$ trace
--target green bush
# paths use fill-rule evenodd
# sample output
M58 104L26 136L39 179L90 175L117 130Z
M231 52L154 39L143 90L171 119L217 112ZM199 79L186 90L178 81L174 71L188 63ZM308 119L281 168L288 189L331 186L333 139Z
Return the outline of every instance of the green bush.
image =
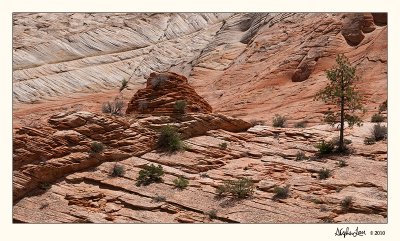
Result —
M128 81L125 79L123 79L119 90L121 93L123 89L124 90L126 87L127 89Z
M157 147L163 150L171 152L179 151L184 149L184 146L179 133L178 133L177 129L169 125L162 128L159 137L157 144Z
M217 189L217 194L218 196L222 196L227 194L231 194L233 196L237 198L244 198L248 197L252 195L254 191L254 187L252 179L242 178L238 180L225 181L223 185L219 186Z
M161 195L156 194L156 195L157 196L153 197L153 201L158 202L165 202L166 201L166 197Z
M184 100L177 100L174 105L174 107L175 111L176 111L181 114L184 114L186 112L187 102Z
M225 142L219 144L220 149L227 149L228 144Z
M296 161L299 161L307 159L307 158L304 152L300 151L298 151L296 155Z
M253 119L248 122L253 126L260 125L265 125L265 122L266 121Z
M371 122L377 123L384 122L385 119L384 116L375 113L371 118Z
M365 137L364 140L364 144L367 145L371 145L376 143L375 137L373 136L368 136L370 137Z
M341 201L341 205L344 210L349 210L351 208L353 201L352 197L348 196L347 196Z
M301 121L296 123L295 123L294 127L297 128L305 128L307 123L307 121Z
M324 140L320 143L319 143L315 146L318 150L319 154L324 155L332 153L334 149L334 145L330 142L325 142Z
M100 142L95 142L97 141L91 143L91 152L94 153L99 153L103 151L104 149L104 145Z
M142 169L139 173L139 176L136 181L137 181L136 184L137 186L144 185L148 185L152 183L158 183L163 181L161 177L165 174L161 165L155 166L154 164L148 165L146 163Z
M372 137L374 137L376 141L378 141L383 140L387 138L387 127L379 124L375 124L372 130Z
M209 217L211 219L216 219L217 217L217 210L213 209L211 210L206 213Z
M288 197L289 195L289 193L290 185L286 185L285 187L275 187L274 190L275 196L274 194L273 199L284 199Z
M115 177L119 177L124 175L125 171L123 166L121 165L115 164L112 169L110 173L110 176Z
M384 112L382 111L387 111L387 100L383 102L379 107L379 113Z
M176 188L181 189L185 189L188 185L189 181L185 178L182 176L179 177L173 181L174 184Z
M273 127L284 127L286 126L287 118L278 114L276 114L273 119L272 121Z
M40 182L39 184L39 188L43 190L47 190L50 189L51 185L50 183L44 182Z
M344 160L339 160L337 164L339 167L343 167L348 166L347 162Z
M330 177L331 175L331 171L328 169L322 168L324 169L320 169L318 173L319 177L319 179L326 179Z

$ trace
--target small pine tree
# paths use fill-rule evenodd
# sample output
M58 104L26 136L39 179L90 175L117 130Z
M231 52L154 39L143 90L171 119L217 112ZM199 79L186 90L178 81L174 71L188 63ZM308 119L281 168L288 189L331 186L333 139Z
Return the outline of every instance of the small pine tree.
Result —
M336 61L337 65L326 71L327 78L330 80L330 83L316 95L315 100L323 100L325 103L334 104L339 107L339 110L335 112L331 111L326 112L325 120L332 125L339 122L340 124L340 132L338 150L340 152L345 152L344 133L344 123L347 122L350 128L356 124L360 126L362 122L360 116L356 115L356 111L364 111L361 101L362 99L359 93L355 88L355 82L359 79L356 73L356 67L351 66L348 59L342 54L337 56Z

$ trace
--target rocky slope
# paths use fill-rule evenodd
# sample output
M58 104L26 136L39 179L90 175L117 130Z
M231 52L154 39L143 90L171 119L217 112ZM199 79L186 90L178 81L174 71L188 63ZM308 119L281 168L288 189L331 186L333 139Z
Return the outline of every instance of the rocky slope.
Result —
M118 14L94 14L14 13L13 60L13 157L13 222L147 222L315 223L320 222L387 223L387 142L381 141L369 146L363 143L373 124L367 121L387 97L387 35L386 16L381 14L359 13L344 14L286 13ZM315 144L337 136L338 130L321 123L322 112L326 110L324 103L313 101L314 94L326 84L324 71L332 66L337 53L345 53L356 67L360 78L359 88L364 97L366 123L361 127L346 130L346 138L350 139L353 152L348 155L317 158ZM255 185L254 196L240 200L230 197L216 198L216 188L226 180L233 180L244 177L252 178ZM160 128L167 125L177 126L186 146L186 151L166 155L156 148ZM139 187L135 185L140 169L148 163L160 164L165 170L164 182ZM117 97L126 104L126 115L116 116L101 113L102 103ZM277 113L288 116L290 127L295 121L308 120L308 128L271 128L271 117ZM290 185L288 198L275 200L274 188ZM175 189L173 179L184 175L189 181L189 186L184 190ZM186 113L176 113L173 106L177 100L185 100L188 104ZM116 163L124 167L125 175L111 178L110 173ZM318 178L318 172L324 168L331 170L332 176L323 180ZM95 142L101 142L106 149L95 154L90 147ZM344 209L342 203L347 196L354 198L350 209ZM153 79L160 77L164 80L158 89L153 87ZM128 87L120 93L119 88L123 79L128 80ZM298 151L304 152L306 159L296 160ZM345 160L348 165L340 168L339 160ZM184 77L171 73L157 74L166 71L181 73Z

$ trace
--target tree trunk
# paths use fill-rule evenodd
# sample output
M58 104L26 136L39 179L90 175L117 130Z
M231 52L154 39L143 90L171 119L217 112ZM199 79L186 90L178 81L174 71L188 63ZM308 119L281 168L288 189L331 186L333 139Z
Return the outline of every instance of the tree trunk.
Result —
M340 127L340 132L339 145L338 150L339 152L343 152L344 150L344 96L342 96L341 99L341 110Z
M344 150L344 108L345 104L344 87L344 82L343 75L342 73L341 80L341 100L340 115L341 113L340 122L340 128L339 145L338 150L339 152L343 152Z

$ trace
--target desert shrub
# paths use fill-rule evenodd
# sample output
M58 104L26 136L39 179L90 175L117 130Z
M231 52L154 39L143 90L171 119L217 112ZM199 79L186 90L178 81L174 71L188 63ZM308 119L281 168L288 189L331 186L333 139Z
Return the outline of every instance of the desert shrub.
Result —
M178 133L177 129L171 126L167 125L161 129L159 137L157 144L158 148L171 152L179 151L184 149L184 146L179 133Z
M102 107L102 111L103 113L107 113L113 115L117 115L121 116L122 114L122 110L124 106L124 102L121 100L117 99L111 102L110 101L103 103Z
M276 114L273 118L272 123L274 128L275 127L284 127L286 126L287 118L284 116L282 116L278 114Z
M111 170L110 175L110 176L115 177L123 176L125 172L124 167L121 165L115 164Z
M387 127L379 124L375 124L371 132L372 132L372 137L374 137L376 141L378 141L383 140L387 138Z
M311 201L316 204L322 204L323 202L321 199L317 198L312 198Z
M189 182L187 179L182 176L179 177L174 180L173 181L174 184L176 188L181 189L183 189L187 187Z
M297 128L305 128L307 123L307 121L301 121L296 123L295 123L294 127Z
M99 153L103 151L104 149L104 145L100 142L95 142L97 141L93 142L92 141L90 148L91 148L91 152L94 153Z
M50 183L44 182L40 182L39 184L39 188L43 190L47 190L50 189L51 185Z
M225 142L219 144L220 149L227 149L228 144Z
M137 181L136 184L137 186L144 185L148 185L152 183L158 183L163 181L161 177L162 177L164 173L163 169L161 165L155 166L154 164L148 165L146 164L139 172L139 176L136 181Z
M384 116L383 116L379 114L375 113L371 118L371 122L377 123L384 122L385 119Z
M181 114L184 114L186 110L187 102L184 100L177 100L174 105L174 107L175 111L176 111Z
M205 178L209 178L209 175L206 173L202 173L201 172L200 177Z
M151 81L151 84L153 89L158 89L161 85L163 83L167 80L168 80L168 77L164 76L158 76L154 77Z
M254 187L253 182L251 179L243 178L237 180L225 181L223 185L217 187L217 194L218 196L222 196L227 194L231 194L233 196L237 198L244 198L248 197L252 195L254 191Z
M248 122L253 126L260 125L265 125L265 121L261 120L257 120L253 119Z
M275 187L274 190L275 196L274 194L273 199L284 199L288 197L289 195L289 193L290 185L286 185L285 187Z
M142 100L138 102L138 109L142 114L148 107L148 101L144 100Z
M119 90L121 93L123 89L124 90L126 87L127 89L128 81L126 79L123 79L121 83L121 85Z
M323 141L319 143L315 146L318 150L319 154L324 155L332 153L334 149L334 145L330 142L325 142L323 139Z
M299 161L307 159L307 158L304 152L300 151L298 151L296 155L296 161Z
M341 205L344 210L349 210L351 208L353 201L352 197L348 196L347 196L341 201Z
M380 105L379 106L379 113L382 113L383 111L387 111L387 100L385 101Z
M324 169L321 169L318 171L319 179L326 179L330 177L331 175L331 171L328 169L322 168Z
M339 160L337 164L339 167L344 167L348 165L346 161L344 160Z
M166 197L161 195L155 194L157 195L153 197L153 201L158 202L165 202L166 201Z
M364 144L367 145L371 145L376 143L375 137L373 136L368 136L364 138Z
M217 217L217 210L213 209L207 212L206 213L210 219L216 219Z

